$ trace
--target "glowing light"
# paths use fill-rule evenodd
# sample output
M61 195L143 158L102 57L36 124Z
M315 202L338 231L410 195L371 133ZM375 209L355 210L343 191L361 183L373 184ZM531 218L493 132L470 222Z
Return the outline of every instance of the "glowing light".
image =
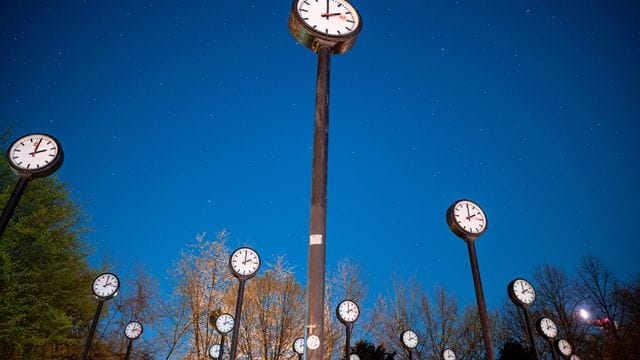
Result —
M585 309L580 309L579 312L580 317L586 320L590 318L590 313Z

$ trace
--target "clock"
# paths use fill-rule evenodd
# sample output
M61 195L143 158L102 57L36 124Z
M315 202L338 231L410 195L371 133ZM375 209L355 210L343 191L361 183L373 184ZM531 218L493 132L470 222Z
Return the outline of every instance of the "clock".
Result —
M233 330L234 326L234 319L232 315L225 313L226 314L222 314L217 318L215 323L216 329L221 335L227 334Z
M569 359L570 360L580 360L580 357L577 355L574 354L570 356Z
M7 151L6 156L9 164L13 171L20 175L36 178L48 176L57 170L62 164L64 156L60 143L51 135L39 133L33 133L21 137L12 143Z
M320 46L329 46L334 54L341 54L352 48L362 27L362 21L360 15L353 5L345 0L294 0L289 19L289 29L294 38L300 43L313 51L317 51Z
M519 278L510 282L508 286L508 292L509 296L514 303L515 304L521 307L527 307L531 305L535 300L536 296L535 291L533 287L528 281L524 279Z
M456 356L453 350L449 348L447 348L443 350L442 355L442 359L445 360L455 360L456 358Z
M304 352L304 339L302 338L298 338L294 341L293 345L293 349L297 354L302 355Z
M556 337L558 333L558 329L556 324L550 319L545 317L540 319L536 323L536 328L539 335L549 340L550 340Z
M208 356L213 359L217 359L219 358L220 350L220 345L218 344L214 344L210 346L208 352Z
M555 342L555 344L556 350L564 357L568 357L571 355L572 351L572 347L568 341L564 339L560 339Z
M133 340L134 340L140 337L143 331L143 327L141 323L137 321L131 321L126 325L125 330L125 335L128 339Z
M229 261L229 266L233 275L240 280L244 280L255 276L260 266L260 258L256 251L248 247L242 247L235 250L232 254Z
M117 295L120 285L118 277L114 274L110 273L102 273L96 277L93 283L92 289L96 297L102 300L109 299Z
M315 350L319 348L320 344L320 340L318 336L316 335L309 335L307 339L307 347L312 350Z
M446 215L447 222L452 232L466 241L472 241L483 234L487 228L487 219L484 212L479 205L469 200L463 199L455 202L448 208Z
M355 354L350 354L349 359L350 360L360 360L360 359L359 355L358 355L354 353Z
M354 322L358 319L359 315L359 309L358 305L354 302L350 300L344 300L337 306L336 311L337 318L342 322L346 324L349 324Z
M416 333L414 331L410 330L405 330L401 335L402 342L408 349L412 349L418 346L418 337Z

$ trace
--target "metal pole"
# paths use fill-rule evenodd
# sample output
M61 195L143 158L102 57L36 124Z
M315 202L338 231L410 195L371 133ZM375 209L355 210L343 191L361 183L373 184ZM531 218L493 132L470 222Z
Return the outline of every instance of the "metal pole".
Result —
M221 338L220 347L219 355L218 359L222 360L223 358L224 351L225 335L223 334L221 334Z
M243 297L245 285L246 280L240 280L238 290L237 301L235 313L235 322L232 335L231 347L230 348L229 360L235 360L236 356L237 344L238 340L239 330L241 319L241 314L243 301ZM218 358L222 360L221 357Z
M82 356L82 360L86 360L88 355L92 340L93 336L95 332L100 315L104 303L104 299L100 299L98 303L98 304L94 318L90 328L87 340L85 344L85 345Z
M24 192L27 185L30 179L30 176L20 176L18 183L17 183L11 196L0 217L0 238L1 238L16 207L21 197Z
M132 340L130 339L128 343L127 349L124 360L129 360L130 355L132 347Z
M552 359L554 360L558 360L557 354L554 347L553 342L551 339L547 339L550 349L552 355Z
M529 312L527 308L523 308L523 309L525 316L526 330L527 334L530 344L530 349L533 353L535 358L535 360L539 360L539 355L537 349L535 345L535 339L531 323L531 320Z
M329 111L329 93L330 61L331 49L327 46L321 46L318 50L318 59L316 93L316 103L313 152L311 201L310 220L310 234L308 252L307 298L305 322L305 339L312 335L318 336L321 345L316 349L306 348L304 355L306 360L322 360L324 353L324 304L325 270L326 216L327 186L328 143Z
M350 360L350 345L351 331L351 327L350 325L346 325L346 335L345 354L345 358L346 360Z
M492 345L491 334L484 296L482 286L477 256L475 248L474 241L465 241L467 242L473 278L477 302L481 325L483 332L483 337L486 350L486 356L488 360L493 360L495 359Z

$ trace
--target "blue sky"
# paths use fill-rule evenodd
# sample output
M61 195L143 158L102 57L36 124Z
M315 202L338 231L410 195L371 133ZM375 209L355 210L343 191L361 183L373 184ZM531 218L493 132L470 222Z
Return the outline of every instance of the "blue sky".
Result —
M393 272L406 279L414 273L428 291L443 285L466 304L475 302L466 246L449 231L443 213L456 199L469 198L485 207L490 229L476 242L488 306L497 308L506 297L506 284L515 277L530 277L533 268L547 262L572 272L584 254L600 255L623 281L638 273L635 204L639 196L640 44L639 8L636 3L502 1L362 1L353 2L363 17L363 30L353 51L332 58L327 239L327 268L346 257L359 261L370 289L368 302L388 289ZM103 2L93 1L37 2L5 1L0 4L0 125L14 125L14 137L31 132L48 132L61 140L66 160L58 174L89 213L93 230L86 238L96 249L91 261L97 266L106 258L116 273L127 274L134 263L143 266L158 279L164 278L172 258L200 232L214 233L226 227L231 233L230 246L252 245L267 262L285 254L303 280L306 271L316 55L296 43L287 30L290 1L237 1L227 2Z

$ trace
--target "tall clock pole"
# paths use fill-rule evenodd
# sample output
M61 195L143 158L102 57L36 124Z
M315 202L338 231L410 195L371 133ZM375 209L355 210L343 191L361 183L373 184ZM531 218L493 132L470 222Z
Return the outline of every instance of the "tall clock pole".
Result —
M289 22L289 30L297 41L317 54L316 99L314 130L309 240L308 245L307 291L304 337L307 349L304 354L306 360L322 360L324 353L324 305L326 238L327 175L328 161L329 103L330 62L332 54L341 54L352 48L361 29L362 23L359 13L347 0L331 0L321 1L293 0Z

